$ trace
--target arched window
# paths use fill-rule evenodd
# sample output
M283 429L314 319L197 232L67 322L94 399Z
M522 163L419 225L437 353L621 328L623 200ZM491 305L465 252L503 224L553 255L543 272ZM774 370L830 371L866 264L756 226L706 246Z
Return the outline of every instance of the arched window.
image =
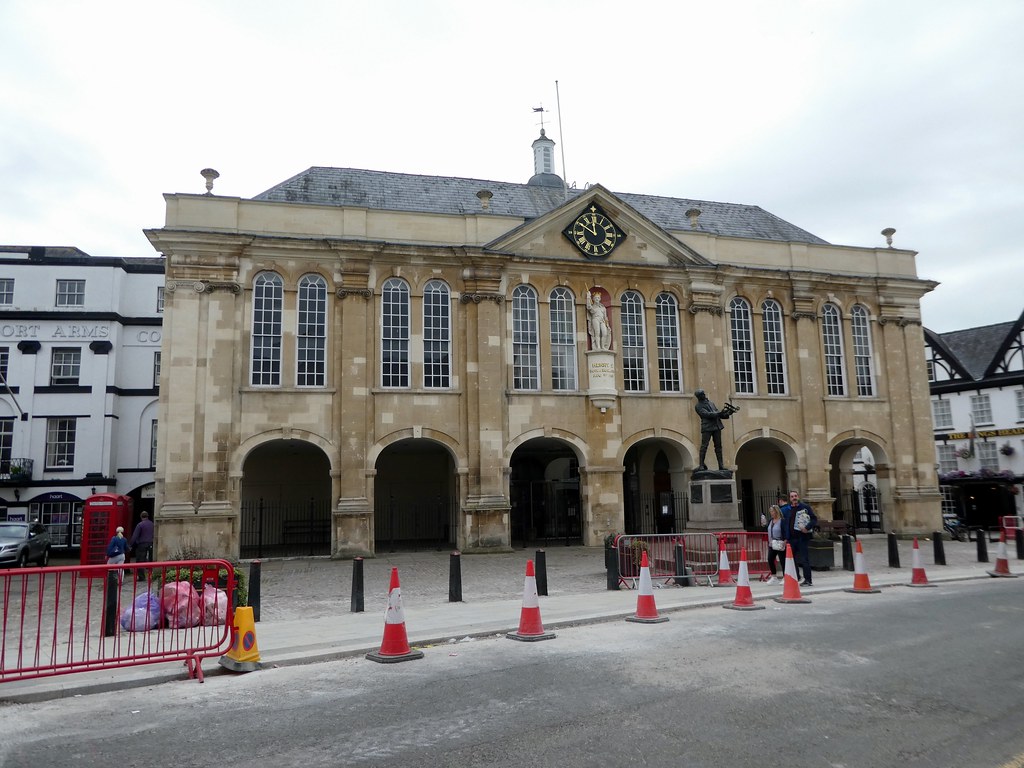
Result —
M755 390L752 323L751 322L751 309L749 303L741 297L734 297L730 303L730 320L733 366L734 388L737 393L753 394Z
M425 388L449 388L451 380L451 323L450 292L446 283L435 279L427 282L424 288L423 301L423 358L424 362L423 380Z
M513 388L519 390L539 390L539 357L538 306L537 295L533 288L521 284L514 289L512 300L513 326Z
M628 291L622 294L620 312L622 331L623 382L625 391L647 391L645 348L645 339L644 306L642 297L636 291Z
M552 389L563 391L575 391L577 386L576 335L574 294L565 287L557 287L550 293L549 302Z
M409 387L410 294L408 286L404 281L398 278L390 278L382 285L381 354L382 387Z
M327 292L325 279L319 275L310 274L302 277L298 284L298 310L296 339L297 349L297 361L296 386L321 387L325 385L326 354L326 300Z
M669 293L661 293L656 298L656 334L657 338L660 392L681 392L681 374L678 306L675 297Z
M856 305L852 308L850 317L854 359L854 366L857 389L857 395L863 397L872 397L875 393L872 365L872 353L868 312L862 305Z
M787 392L785 348L783 332L782 310L778 302L771 300L765 300L762 305L764 363L767 389L768 394L783 395Z
M253 288L253 304L250 382L252 386L281 386L281 361L283 294L283 281L279 274L266 272L256 275Z
M842 326L840 311L836 305L827 302L822 309L822 336L823 344L827 395L834 396L842 396L846 395L845 380L845 371L843 357Z

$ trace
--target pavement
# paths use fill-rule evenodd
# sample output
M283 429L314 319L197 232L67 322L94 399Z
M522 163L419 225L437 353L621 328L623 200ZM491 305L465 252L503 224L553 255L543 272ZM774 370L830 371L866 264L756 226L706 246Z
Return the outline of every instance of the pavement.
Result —
M508 633L518 629L523 600L525 565L538 551L532 548L509 553L460 556L462 602L449 602L449 580L453 557L449 551L381 553L363 561L364 612L351 612L353 561L322 558L261 561L260 621L254 625L262 668L314 663L362 655L380 649L391 569L398 568L407 634L411 645L419 648ZM539 598L544 631L579 625L621 620L637 612L637 590L608 590L603 548L552 546L544 548L548 594ZM183 664L174 662L0 683L0 704L36 702L188 679ZM997 562L998 544L987 544L988 562L979 562L976 542L944 541L945 565L934 565L933 542L920 540L920 560L929 582L938 584L969 579L988 579ZM899 540L900 568L888 566L888 537L880 534L859 536L870 586L882 589L910 584L912 576L912 541ZM680 586L654 579L654 597L659 614L734 603L736 587ZM842 546L835 543L835 568L813 572L813 586L801 588L802 596L811 598L853 587L854 572L842 570ZM755 604L782 595L783 586L762 583L752 576L751 589ZM1015 575L1023 571L1013 544L1006 546L1009 571ZM210 658L203 664L204 675L230 674Z

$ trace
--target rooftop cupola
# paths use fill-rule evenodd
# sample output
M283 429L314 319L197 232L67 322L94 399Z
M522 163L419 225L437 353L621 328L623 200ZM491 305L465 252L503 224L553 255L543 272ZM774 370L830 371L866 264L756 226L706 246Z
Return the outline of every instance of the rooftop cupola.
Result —
M564 187L563 179L554 172L554 152L555 142L546 136L545 130L541 128L539 138L532 143L534 162L534 174L528 182L529 185L554 187Z

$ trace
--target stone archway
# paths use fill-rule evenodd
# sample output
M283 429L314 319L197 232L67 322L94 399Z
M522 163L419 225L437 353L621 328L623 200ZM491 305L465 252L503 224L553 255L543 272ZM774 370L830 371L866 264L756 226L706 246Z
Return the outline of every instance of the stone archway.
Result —
M788 488L796 484L795 470L796 456L792 447L782 440L774 437L759 437L743 443L737 451L735 480L740 501L741 519L745 530L761 530L760 517L765 514L770 506L786 496Z
M689 458L679 445L663 438L647 438L629 447L623 459L623 484L624 532L629 534L678 533L685 529L688 516L687 473Z
M426 438L407 438L388 444L377 457L375 465L374 490L374 537L377 550L441 548L456 543L458 511L458 490L454 457L443 444Z
M832 519L844 521L852 529L864 533L880 532L891 526L891 521L886 521L886 513L892 511L892 490L886 453L877 441L858 435L848 435L837 441L832 447L829 457L829 480L830 492L833 499L831 514ZM819 518L827 520L827 515L818 512Z
M511 542L525 547L532 543L558 541L566 544L581 543L583 538L579 458L570 443L555 438L540 437L527 440L516 448L511 457L509 485Z

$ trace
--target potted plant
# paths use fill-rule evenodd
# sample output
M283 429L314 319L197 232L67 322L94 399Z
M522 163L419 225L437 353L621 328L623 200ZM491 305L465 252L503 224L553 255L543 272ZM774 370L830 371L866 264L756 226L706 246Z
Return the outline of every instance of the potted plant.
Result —
M1008 456L1012 456L1016 450L1014 448L1008 441L1002 445L999 450L1002 455Z

